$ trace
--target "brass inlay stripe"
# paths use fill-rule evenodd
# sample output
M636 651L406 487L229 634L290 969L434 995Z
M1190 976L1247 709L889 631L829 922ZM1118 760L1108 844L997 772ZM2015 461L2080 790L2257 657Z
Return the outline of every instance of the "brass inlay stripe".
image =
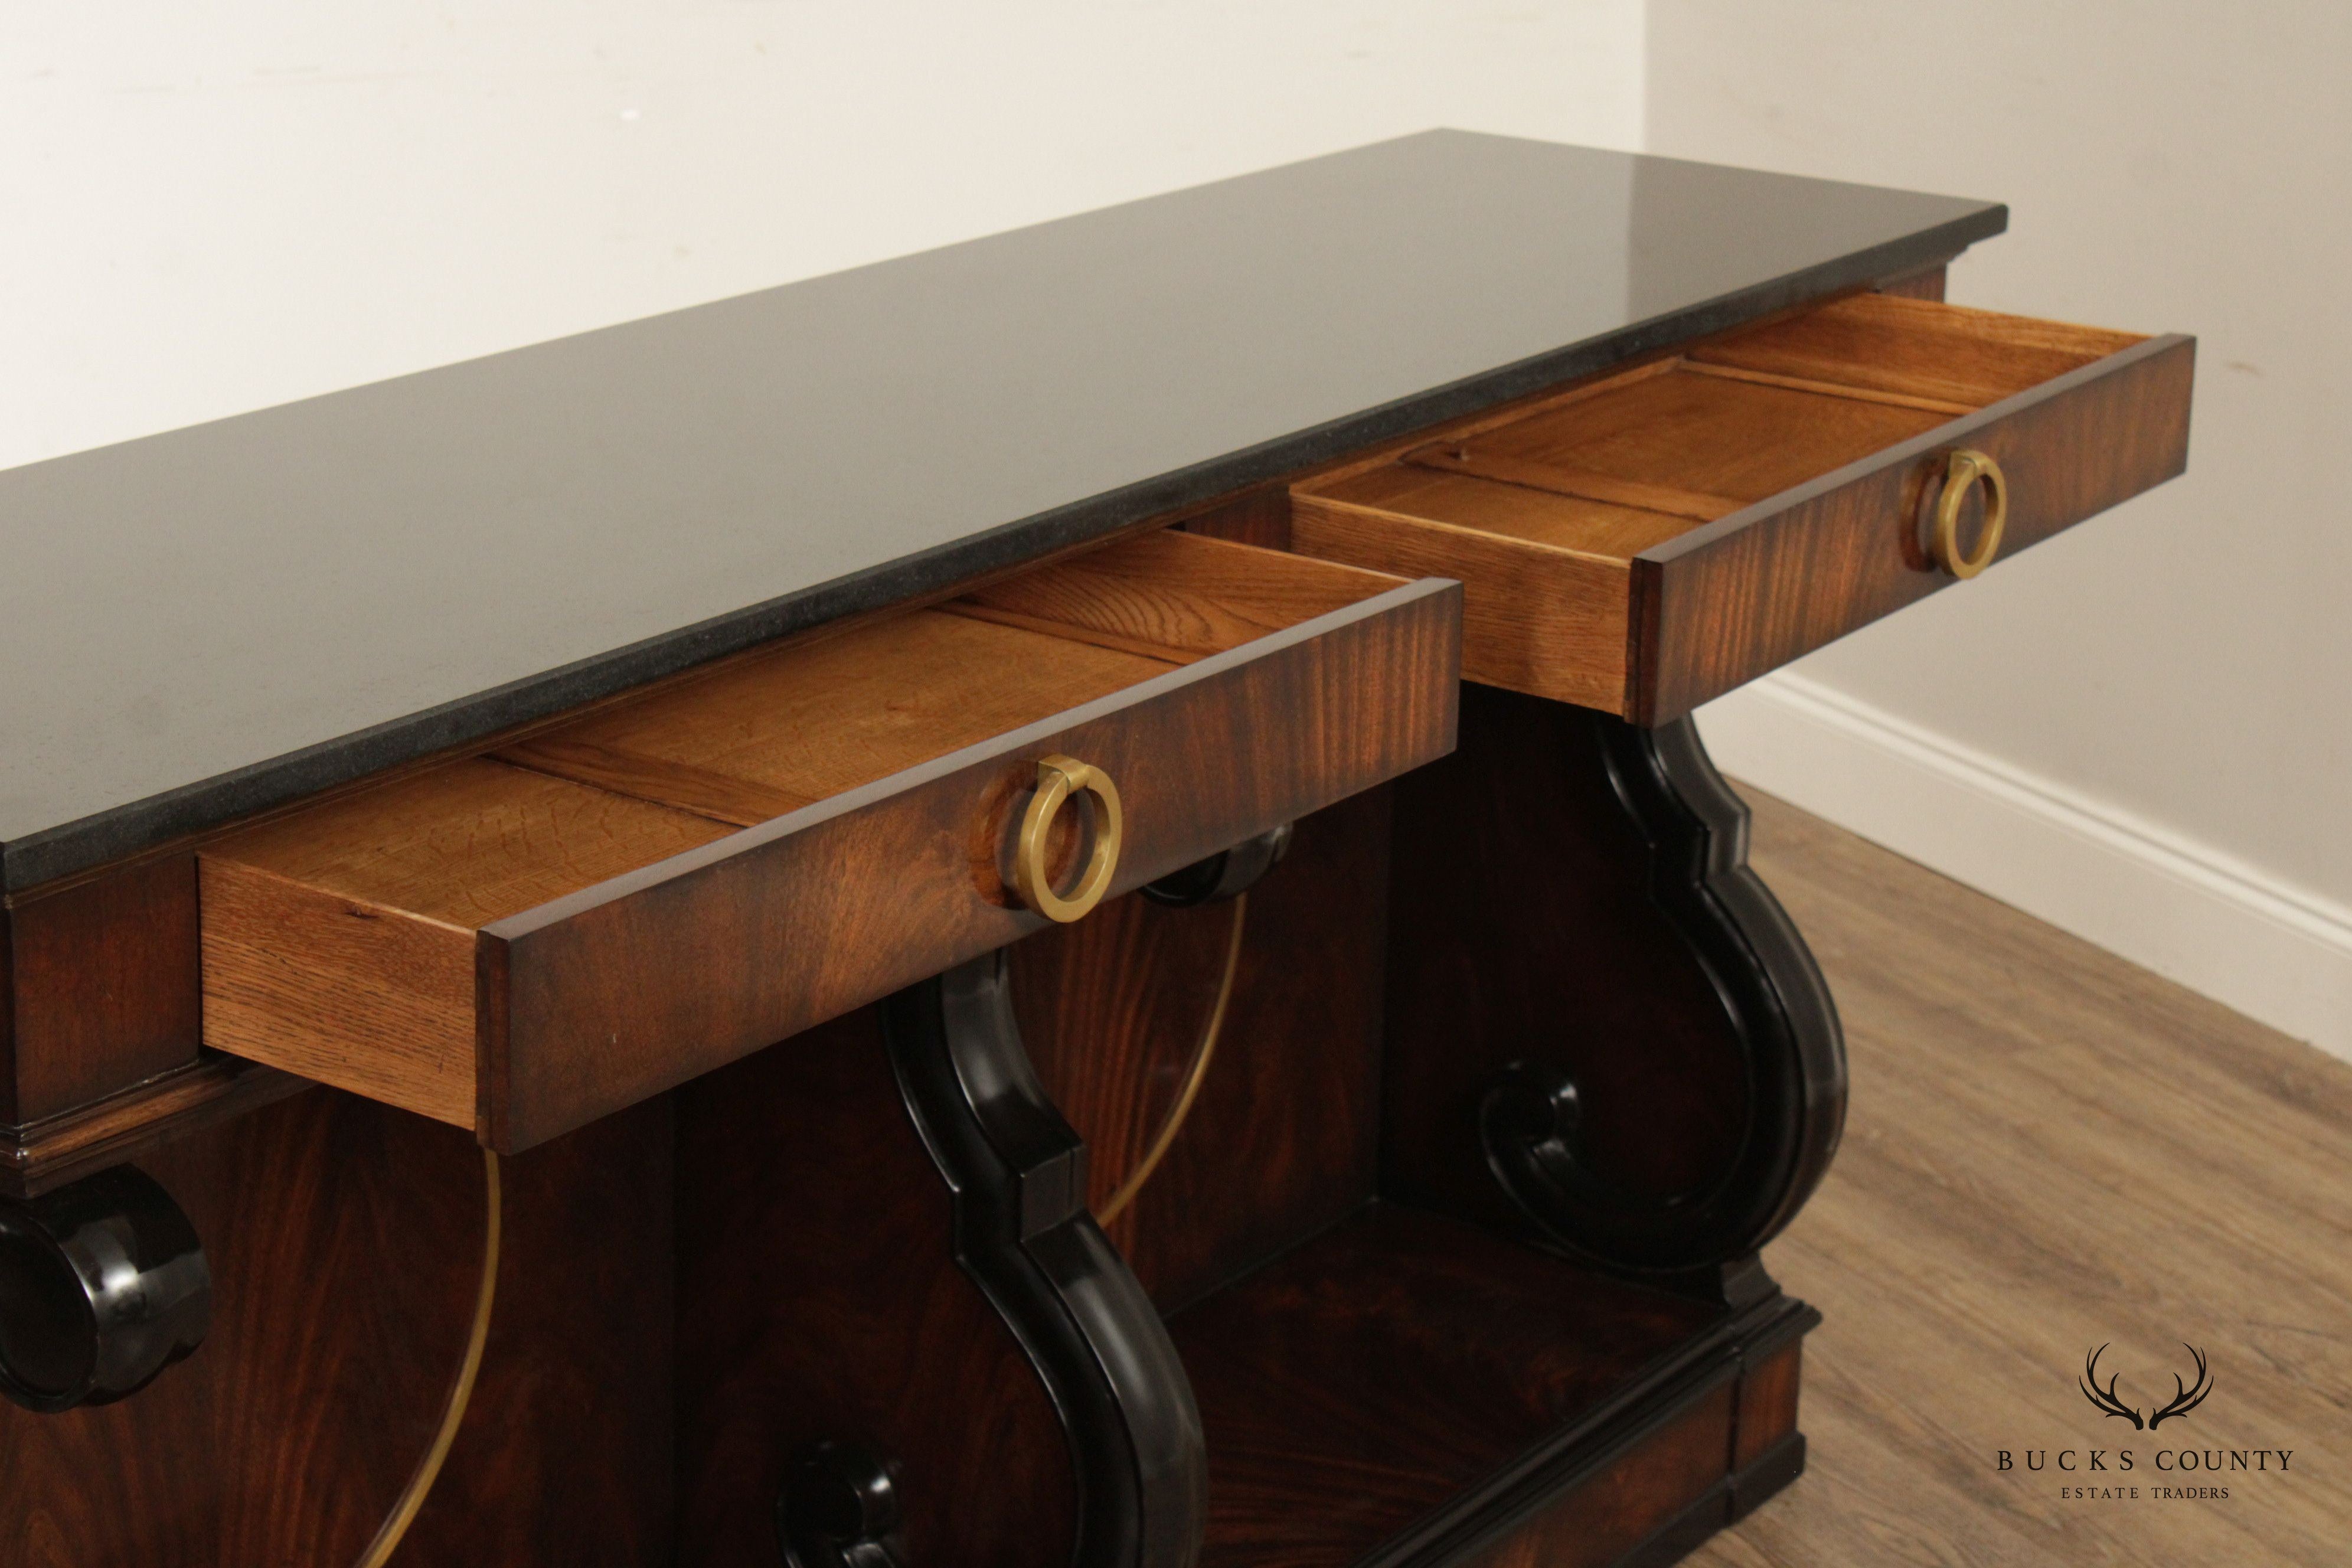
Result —
M437 1479L466 1414L482 1363L493 1310L502 1232L502 1202L499 1161L495 1152L485 1149L486 1194L486 1226L484 1257L476 1309L464 1355L436 1435L377 1533L359 1561L359 1568L382 1568L398 1547Z
M1233 994L1242 948L1247 893L1234 897L1234 910L1223 973L1208 1021L1178 1098L1140 1163L1095 1215L1098 1226L1108 1226L1129 1206L1160 1164L1192 1109L1216 1048Z

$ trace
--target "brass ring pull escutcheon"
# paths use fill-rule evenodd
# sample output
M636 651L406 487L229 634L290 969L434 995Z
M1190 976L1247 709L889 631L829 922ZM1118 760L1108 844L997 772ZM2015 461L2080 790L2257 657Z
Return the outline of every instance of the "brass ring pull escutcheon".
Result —
M1937 513L1931 550L1937 564L1959 580L1973 578L1992 562L2001 543L2009 509L2009 493L2006 477L1996 460L1982 451L1964 447L1950 454ZM1959 518L1969 492L1981 480L1986 489L1984 518L1977 550L1973 555L1962 555L1958 542Z
M1093 766L1057 753L1038 762L1037 788L1024 815L1016 843L1013 868L1014 888L1024 904L1052 921L1066 923L1082 918L1101 900L1115 873L1124 830L1119 794L1108 775ZM1052 823L1071 795L1089 793L1095 799L1093 847L1078 883L1066 897L1053 889L1047 859Z

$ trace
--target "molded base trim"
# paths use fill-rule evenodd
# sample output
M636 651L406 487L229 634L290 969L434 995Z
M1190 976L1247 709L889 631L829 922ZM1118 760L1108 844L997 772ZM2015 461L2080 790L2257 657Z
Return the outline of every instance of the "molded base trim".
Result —
M1557 1509L1577 1509L1579 1490L1610 1477L1610 1471L1740 1378L1821 1323L1820 1312L1800 1300L1777 1295L1753 1308L1729 1315L1652 1367L1647 1374L1526 1459L1497 1484L1465 1496L1457 1504L1363 1560L1358 1568L1446 1568L1450 1565L1516 1563L1521 1531L1542 1531L1544 1518ZM1801 1471L1805 1451L1801 1434L1791 1431L1742 1471L1719 1476L1619 1563L1641 1568L1675 1562L1731 1520L1744 1516Z
M1803 1473L1807 1454L1806 1440L1801 1431L1791 1431L1750 1464L1729 1479L1729 1522L1743 1520Z
M1700 727L1722 770L2331 1054L2352 1061L2352 910L2222 852L1804 678L1783 671L1701 710Z
M1722 1481L1642 1543L1618 1560L1612 1568L1666 1568L1689 1555L1726 1525L1745 1518L1797 1479L1805 1467L1806 1447L1802 1433L1792 1432L1746 1468Z

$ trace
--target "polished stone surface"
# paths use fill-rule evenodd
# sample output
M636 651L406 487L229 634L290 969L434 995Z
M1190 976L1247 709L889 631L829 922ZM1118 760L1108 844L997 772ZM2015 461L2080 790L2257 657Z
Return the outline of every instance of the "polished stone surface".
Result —
M2000 205L1460 132L1431 132L305 401L0 472L0 873L16 889L845 613L888 602L1794 300L1940 259L2005 226Z

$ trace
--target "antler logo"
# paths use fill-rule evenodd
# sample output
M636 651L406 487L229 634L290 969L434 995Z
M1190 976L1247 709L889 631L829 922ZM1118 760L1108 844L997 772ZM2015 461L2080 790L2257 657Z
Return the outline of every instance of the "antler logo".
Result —
M2205 1355L2200 1349L2183 1343L2195 1362L2196 1376L2194 1384L2184 1385L2176 1373L2176 1398L2144 1420L2137 1407L2123 1401L2118 1392L2119 1374L2111 1374L2104 1387L2097 1381L2097 1362L2108 1345L2104 1344L2088 1353L2080 1386L2086 1399L2107 1415L2129 1420L2135 1429L2154 1430L2164 1419L2186 1415L2210 1394L2212 1384Z

